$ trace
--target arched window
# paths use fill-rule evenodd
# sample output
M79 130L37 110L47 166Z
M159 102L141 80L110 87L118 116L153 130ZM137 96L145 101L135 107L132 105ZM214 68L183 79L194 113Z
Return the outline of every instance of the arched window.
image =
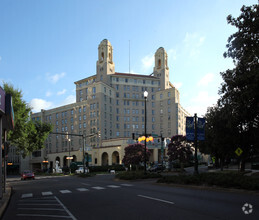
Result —
M161 59L159 59L158 62L158 67L161 67Z
M101 55L101 61L105 60L104 59L104 52L102 52Z
M111 62L111 53L109 53L109 59Z

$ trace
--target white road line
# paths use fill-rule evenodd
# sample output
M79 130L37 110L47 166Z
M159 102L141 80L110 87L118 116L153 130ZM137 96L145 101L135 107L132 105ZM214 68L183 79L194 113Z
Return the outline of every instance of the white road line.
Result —
M88 189L84 188L77 188L77 190L82 192L85 191L90 191Z
M98 187L91 187L94 189L99 190L106 189L103 187L96 186Z
M112 188L120 188L122 186L112 185L107 185L107 187Z
M91 184L84 183L80 183L87 186L90 186Z
M141 195L139 195L137 196L145 198L158 201L170 204L176 204L173 202L160 199L147 196Z
M119 185L126 186L134 186L131 184L121 184Z
M30 198L34 195L32 193L28 193L26 194L22 194L21 198Z
M64 194L67 193L71 193L71 191L69 190L60 190L60 192Z
M47 215L33 214L18 214L15 216L21 216L36 217L46 217L61 218L72 218L70 216L66 216L52 215Z
M24 205L22 206L28 205L26 206L30 205L34 206L32 205L37 205L40 206L38 205L42 206L46 206L44 205L49 206L59 206L59 204L51 204L47 203L49 204L43 203L36 203L38 204L32 203L25 203L21 204L17 204L20 205Z
M42 196L46 196L53 195L53 193L49 191L50 192L42 192Z
M65 206L59 199L55 196L56 199L59 203L65 210L70 217L74 220L77 220L72 214Z
M43 210L58 211L66 211L64 209L60 209L50 208L33 208L29 207L31 208L17 208L20 210Z

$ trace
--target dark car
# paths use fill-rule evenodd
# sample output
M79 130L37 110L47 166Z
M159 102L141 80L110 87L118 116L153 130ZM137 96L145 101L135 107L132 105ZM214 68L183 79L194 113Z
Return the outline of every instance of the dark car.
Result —
M32 179L34 180L35 179L35 175L34 172L27 170L26 170L22 172L21 176L21 180Z
M165 168L166 167L161 165L163 164L156 164L148 169L150 170L148 171L153 172L162 172Z

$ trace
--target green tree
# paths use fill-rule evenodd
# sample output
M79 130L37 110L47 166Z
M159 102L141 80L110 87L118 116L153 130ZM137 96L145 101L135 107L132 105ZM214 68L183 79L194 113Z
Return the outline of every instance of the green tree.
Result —
M125 148L125 153L124 157L122 161L126 166L132 165L136 165L137 169L140 164L141 163L145 161L145 155L144 150L145 152L145 147L143 144L137 143L135 144L129 145L129 146ZM150 152L146 149L146 161L148 161L150 156Z
M259 8L258 4L251 6L243 6L241 9L241 15L234 19L230 14L227 18L228 23L236 27L238 31L229 37L227 47L227 52L224 53L224 57L232 58L236 68L221 73L222 77L224 81L219 92L221 97L218 103L221 108L230 104L232 111L232 119L231 117L232 128L238 128L238 136L232 137L237 139L239 143L239 147L243 150L243 154L241 156L242 163L241 164L241 170L245 170L245 161L249 155L252 146L258 150L259 142L259 94L259 14L258 10Z
M40 149L44 147L44 142L48 135L52 131L52 126L49 124L38 122L31 122L30 115L31 109L22 98L22 94L21 90L15 89L14 90L13 86L6 83L3 83L4 88L5 92L12 95L13 108L14 112L15 124L14 130L8 132L8 139L11 143L11 145L16 146L16 150L21 153L23 157L36 150Z
M168 146L168 151L167 155L169 156L169 161L171 162L176 160L180 160L179 161L181 165L181 169L183 172L184 168L184 163L189 162L190 162L191 157L192 155L191 144L187 142L186 137L187 136L180 135L176 135L171 138L171 141Z
M235 137L238 135L238 131L235 126L233 127L232 117L233 118L231 106L226 105L223 107L215 106L208 109L206 115L205 114L206 119L205 134L205 141L199 142L199 149L202 153L209 154L216 157L216 166L220 166L221 170L223 170L224 161L227 161L235 156L234 153L236 147L237 141Z

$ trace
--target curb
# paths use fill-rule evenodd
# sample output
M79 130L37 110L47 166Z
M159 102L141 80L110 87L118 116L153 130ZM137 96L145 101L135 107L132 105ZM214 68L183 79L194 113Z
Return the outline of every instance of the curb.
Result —
M3 196L1 200L0 201L0 219L2 219L2 217L9 202L11 195L12 189L7 182L6 188L6 192L2 194L4 195Z

